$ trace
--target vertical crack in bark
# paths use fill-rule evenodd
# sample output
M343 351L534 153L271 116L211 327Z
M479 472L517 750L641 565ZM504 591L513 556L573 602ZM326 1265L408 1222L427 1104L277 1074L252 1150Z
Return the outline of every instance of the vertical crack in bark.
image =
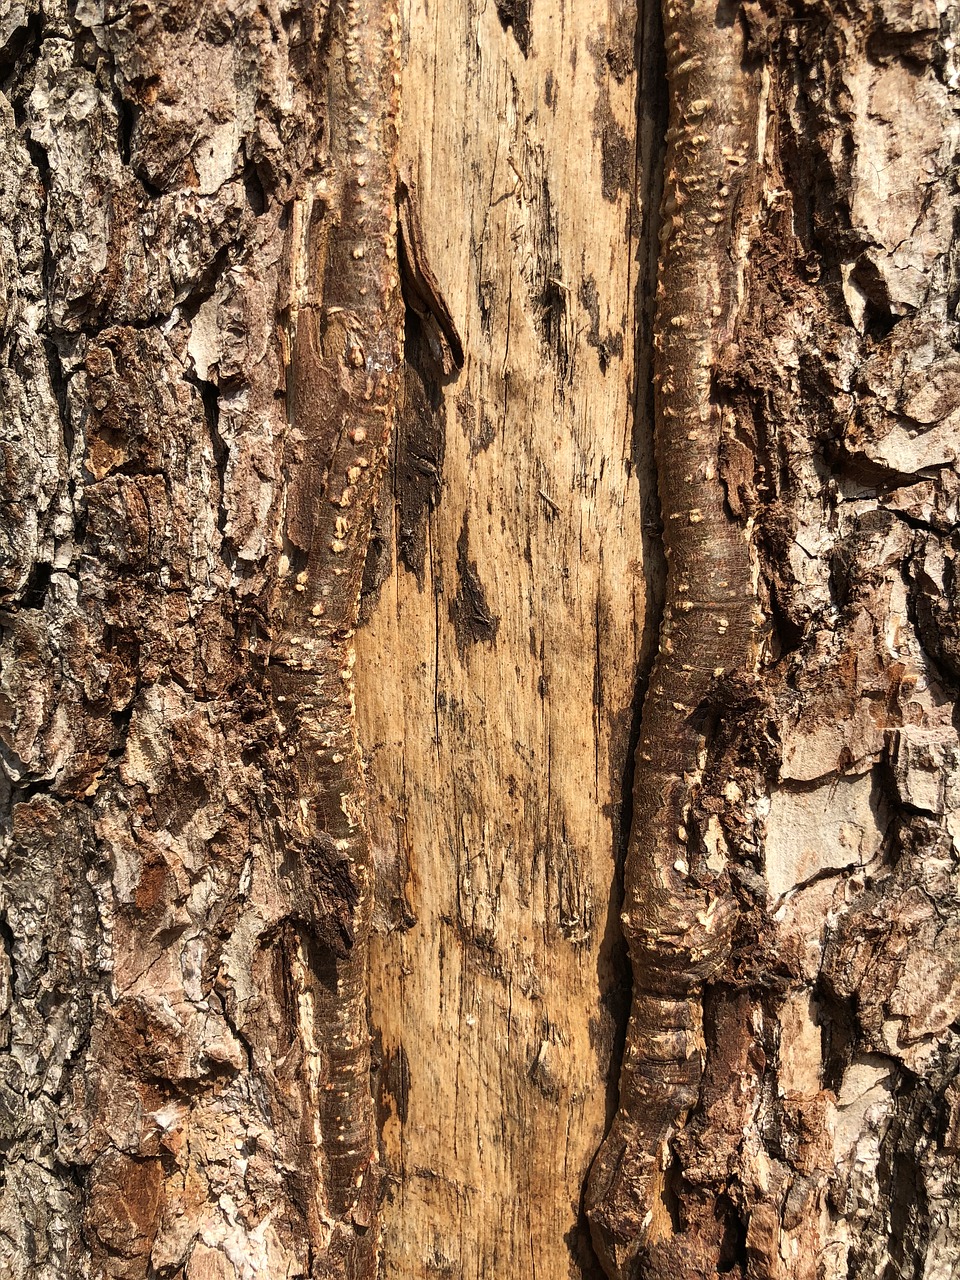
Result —
M660 220L668 101L659 0L641 0L637 10L634 44L637 69L635 112L637 125L635 170L640 187L633 225L638 228L637 243L631 238L629 248L638 265L634 291L634 310L638 327L633 366L633 427L630 465L642 476L655 475L652 355ZM634 819L633 795L644 702L654 665L664 608L665 561L660 503L655 486L647 485L643 498L641 535L645 591L642 634L623 765L614 785L622 800L615 852L617 887L611 898L603 948L616 975L614 1000L610 1009L615 1031L606 1079L606 1124L612 1122L618 1107L618 1088L629 1022L631 980L627 945L617 917L621 902L621 887Z
M663 10L670 102L666 155L657 314L654 333L655 441L668 577L659 648L644 704L634 784L634 810L625 876L624 928L633 966L634 992L622 1067L619 1111L591 1170L586 1200L595 1246L610 1276L631 1275L639 1257L669 1235L669 1199L662 1158L670 1132L696 1100L703 1066L703 989L726 959L736 908L725 875L709 869L689 812L704 764L710 694L717 680L752 667L756 610L748 530L732 518L720 477L720 450L729 426L712 382L724 343L730 340L740 299L738 270L756 161L758 76L743 65L744 35L738 10L694 0L667 0Z

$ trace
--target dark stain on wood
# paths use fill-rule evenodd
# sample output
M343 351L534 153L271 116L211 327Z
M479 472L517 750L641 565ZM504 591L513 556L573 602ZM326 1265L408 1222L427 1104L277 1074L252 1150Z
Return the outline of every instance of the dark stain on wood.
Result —
M369 539L361 584L358 620L360 625L366 624L379 598L382 586L390 575L393 565L393 554L392 520L394 500L393 489L389 483L384 483L372 514ZM392 461L396 455L396 444L395 439L391 446ZM395 473L395 465L390 467L390 471Z
M529 56L531 39L530 16L531 0L496 0L497 13L504 31L510 30L525 58Z
M602 374L606 374L611 358L622 359L624 351L623 333L610 330L603 334L600 329L599 296L596 281L592 276L587 276L581 282L579 292L579 300L590 320L590 327L586 334L587 343L597 350L600 370Z
M425 332L417 315L408 308L406 313L405 344L404 405L397 424L395 496L397 507L397 558L415 575L421 588L424 583L427 519L440 500L446 441L446 415Z
M611 6L612 11L610 21L612 28L604 55L605 61L618 84L623 84L636 68L635 48L637 37L637 13L635 5L624 3Z
M633 143L621 126L610 115L603 124L601 135L602 163L602 191L604 198L612 202L617 202L621 192L630 191L632 177Z
M471 456L487 450L496 437L496 422L483 406L479 412L466 389L458 395L456 402L457 420L469 442Z
M469 542L468 521L465 515L457 545L457 573L459 581L459 588L449 610L450 618L454 626L459 654L463 657L469 645L484 642L492 644L495 640L500 622L499 616L493 614L488 604L485 591L480 580L477 563L469 557Z
M381 1081L381 1117L385 1115L388 1109L387 1104L391 1098L395 1104L396 1114L401 1124L406 1123L408 1116L408 1107L410 1083L410 1066L407 1053L400 1043L395 1052L386 1054L383 1066Z
M398 223L398 256L405 313L404 373L403 404L398 418L395 463L395 495L397 506L397 547L399 560L415 575L421 588L424 584L427 518L439 501L445 450L446 414L441 388L455 379L464 362L463 344L443 294L428 261L413 186L400 180L397 193Z
M463 367L464 355L462 341L445 298L428 260L413 186L400 180L397 195L398 219L398 260L403 298L408 320L411 312L420 320L422 341L417 361L436 383L454 376Z

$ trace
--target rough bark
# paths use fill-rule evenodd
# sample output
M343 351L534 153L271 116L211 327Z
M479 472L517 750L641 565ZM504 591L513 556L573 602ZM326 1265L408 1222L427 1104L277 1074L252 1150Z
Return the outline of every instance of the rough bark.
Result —
M671 110L666 138L664 198L655 332L656 458L668 577L658 650L644 704L634 789L633 827L627 856L622 920L633 967L632 1005L621 1073L619 1112L592 1169L588 1203L595 1246L609 1275L628 1275L645 1235L658 1230L653 1220L661 1195L659 1158L664 1140L677 1121L697 1100L702 1070L702 992L728 958L736 909L721 853L697 829L690 801L699 791L711 711L726 683L753 672L757 615L747 521L740 522L727 497L724 459L742 445L735 420L712 390L715 371L738 325L743 298L744 263L757 213L759 72L745 61L742 17L708 3L669 0L663 11Z
M960 394L954 176L958 147L955 7L921 4L702 5L669 1L664 10L672 93L660 274L658 462L670 572L661 643L641 732L624 921L634 963L634 1012L627 1035L618 1117L591 1176L593 1234L609 1274L660 1277L722 1273L766 1277L955 1276L958 1258L956 1104L960 1016L955 609L942 595L955 549ZM767 630L757 673L746 648L747 622L713 625L722 597L712 584L718 557L737 601L750 581L738 529L750 531ZM686 420L693 418L700 456L685 456ZM689 320L691 292L706 313L698 326ZM693 533L682 520L690 501L697 507Z
M352 702L352 635L376 481L386 452L399 368L400 318L395 219L398 26L389 3L359 6L51 5L6 11L2 186L4 487L3 744L8 809L3 845L3 1183L0 1195L0 1269L9 1277L363 1276L375 1271L378 1176L365 1005L369 873Z
M956 222L960 11L946 0L667 0L664 28L648 2L405 5L400 18L405 116L396 140L397 32L387 0L305 6L25 2L0 6L0 200L3 609L0 690L4 819L0 873L0 1272L17 1280L373 1276L378 1259L384 1276L579 1276L796 1278L953 1277L960 1257L960 793L957 449L960 395ZM373 509L395 398L402 405L389 494ZM404 274L406 362L400 376L398 268ZM580 1204L597 1148L588 1196L596 1254ZM380 1048L370 1063L366 991ZM367 1081L378 1068L379 1137ZM358 591L366 624L351 648ZM376 924L368 989L364 942Z

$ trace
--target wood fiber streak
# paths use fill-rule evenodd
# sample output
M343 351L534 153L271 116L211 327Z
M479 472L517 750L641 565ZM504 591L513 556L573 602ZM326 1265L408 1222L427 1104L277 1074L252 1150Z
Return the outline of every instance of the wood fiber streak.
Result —
M327 149L321 173L294 218L294 269L301 272L304 294L294 298L289 378L290 424L284 461L287 482L280 578L274 598L274 635L268 672L284 742L275 771L276 804L285 815L283 840L301 890L302 918L294 921L298 955L294 968L321 1181L317 1199L316 1238L332 1233L323 1275L373 1276L376 1270L377 1141L370 1083L370 1043L367 1019L367 943L372 907L369 841L364 818L364 784L354 708L353 639L372 516L391 436L401 360L403 314L397 263L397 125L399 105L398 27L395 3L355 1L332 9L326 77L329 104Z
M730 426L713 380L725 344L731 340L740 300L738 272L756 167L758 74L743 68L744 35L737 7L690 0L669 1L663 10L670 106L666 153L654 367L657 465L668 576L659 647L643 709L635 773L633 822L626 865L623 925L633 966L634 994L623 1060L618 1114L591 1170L587 1201L595 1246L610 1276L631 1276L638 1257L659 1232L665 1140L697 1098L703 1065L702 992L727 959L736 907L725 878L708 866L691 811L711 719L710 693L722 679L751 669L754 661L756 604L747 528L733 517L721 476L721 452Z

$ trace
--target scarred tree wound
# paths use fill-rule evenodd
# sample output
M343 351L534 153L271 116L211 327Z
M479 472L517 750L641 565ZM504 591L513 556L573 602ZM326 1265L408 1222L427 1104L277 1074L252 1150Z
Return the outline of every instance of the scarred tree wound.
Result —
M690 813L704 762L710 688L722 677L753 669L757 607L748 530L731 515L721 474L721 449L733 426L714 389L714 374L736 320L758 154L759 71L744 65L745 36L740 8L695 0L668 0L663 11L670 96L655 337L656 451L668 576L659 648L647 692L636 760L633 822L627 859L622 920L633 967L634 993L621 1073L619 1111L591 1169L586 1200L595 1247L610 1277L660 1273L660 1266L681 1264L655 1258L665 1216L664 1153L669 1134L696 1101L703 1068L702 991L726 960L736 908L721 865L706 855Z
M377 1138L370 1086L370 1041L366 1010L367 943L371 910L369 843L364 818L364 780L354 712L353 637L372 515L392 429L401 367L403 311L397 264L396 147L399 104L399 46L395 0L355 0L331 9L326 82L329 103L327 150L319 175L296 208L292 224L293 289L288 380L289 432L285 451L286 499L280 572L273 602L273 635L268 672L282 734L273 777L282 840L300 886L303 918L294 922L293 981L297 991L304 1071L312 1098L318 1181L312 1234L326 1255L316 1275L374 1275L376 1265Z

